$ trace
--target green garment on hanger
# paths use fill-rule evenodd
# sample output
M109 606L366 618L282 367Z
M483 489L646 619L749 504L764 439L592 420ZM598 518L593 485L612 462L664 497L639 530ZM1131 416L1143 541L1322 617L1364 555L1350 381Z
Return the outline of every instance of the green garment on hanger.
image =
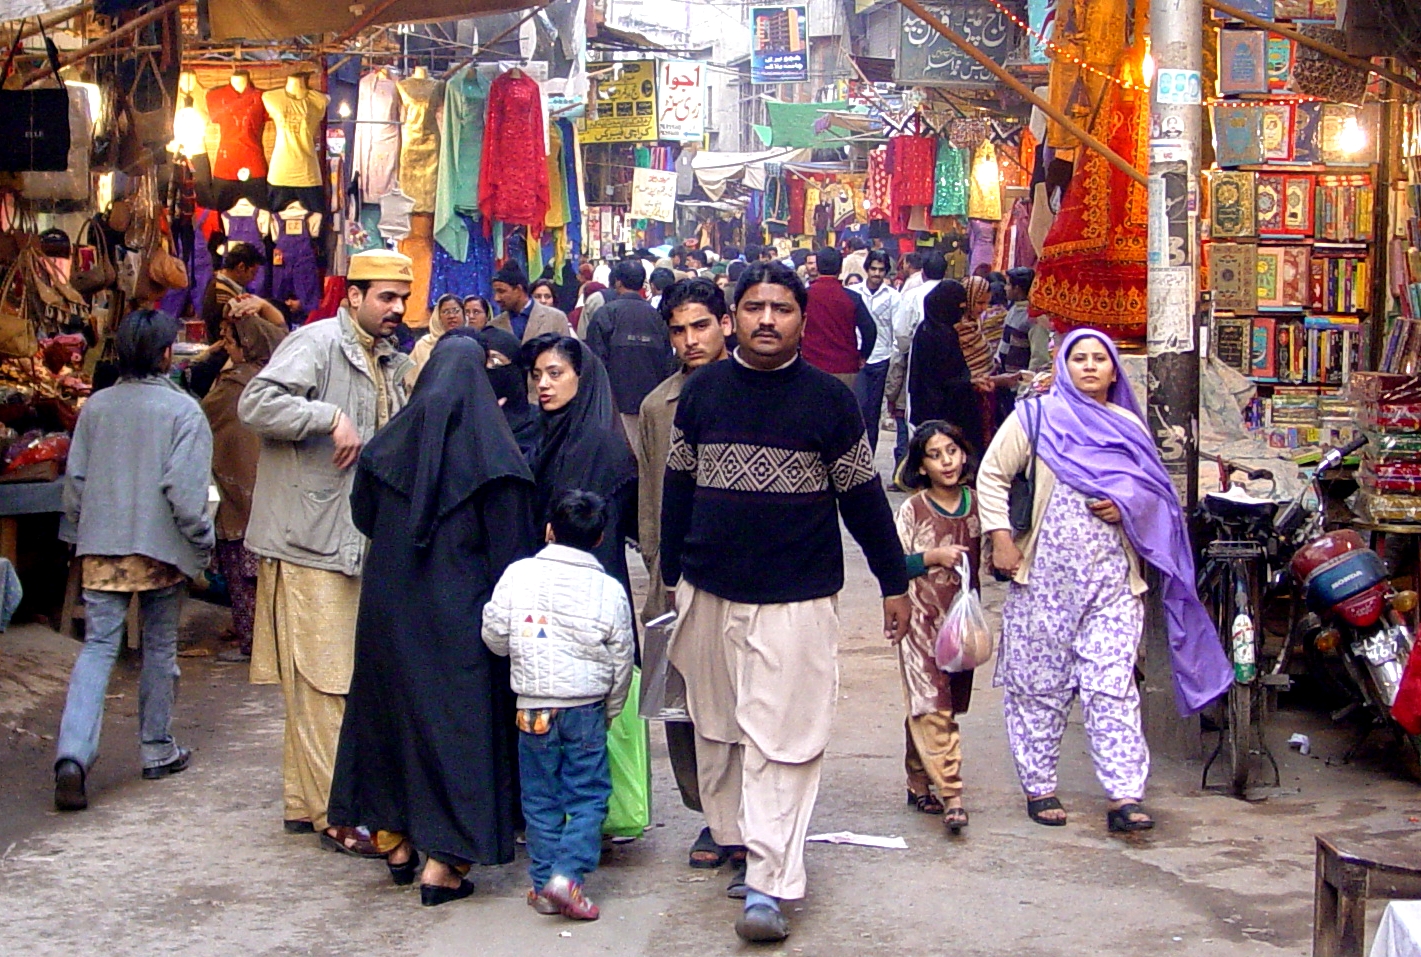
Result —
M469 237L465 222L457 213L478 216L481 160L487 102L490 84L479 76L475 67L471 65L460 70L445 86L444 108L440 125L440 154L434 215L434 236L441 246L458 261L467 261Z
M936 159L934 199L931 212L932 216L966 216L968 209L968 151L952 147L945 136L939 142Z

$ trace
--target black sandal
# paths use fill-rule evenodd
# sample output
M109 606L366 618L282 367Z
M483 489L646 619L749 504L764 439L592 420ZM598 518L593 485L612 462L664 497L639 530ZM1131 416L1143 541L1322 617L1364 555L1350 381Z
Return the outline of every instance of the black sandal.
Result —
M717 869L724 865L730 856L730 850L719 845L714 839L709 827L704 827L690 849L688 863L691 868L698 869Z
M1155 823L1138 802L1130 802L1118 808L1109 810L1106 818L1109 832L1125 833L1142 831L1152 829ZM1133 815L1144 815L1144 820L1135 820Z
M1047 797L1027 800L1027 813L1032 820L1039 824L1050 827L1060 827L1067 825L1067 820L1064 816L1058 819L1042 817L1043 812L1054 810L1066 810L1055 795Z
M944 824L950 832L955 835L960 834L962 829L969 825L969 816L964 807L946 808L943 818Z
M944 812L944 806L936 796L930 792L919 795L908 789L907 794L907 803L916 807L919 812L927 814L939 815Z
M385 856L385 860L392 882L398 886L408 886L413 884L418 874L420 863L419 854L407 839ZM396 864L390 860L390 856L401 847L407 847L410 855L404 863Z

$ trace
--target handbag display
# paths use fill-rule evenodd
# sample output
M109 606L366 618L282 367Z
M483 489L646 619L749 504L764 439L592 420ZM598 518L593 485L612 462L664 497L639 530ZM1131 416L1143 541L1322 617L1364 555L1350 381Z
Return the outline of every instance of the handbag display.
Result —
M91 217L80 229L76 238L74 264L71 268L70 284L82 295L87 297L113 286L117 276L105 230ZM81 269L78 254L82 248L92 248L94 260L92 265ZM86 247L86 236L92 240Z
M1009 520L1014 535L1021 535L1030 531L1033 525L1035 504L1037 452L1040 428L1043 414L1039 399L1026 401L1017 407L1027 412L1022 417L1025 424L1030 442L1030 459L1025 469L1013 477L1009 490L1008 501ZM1034 429L1030 413L1032 408L1036 412Z
M65 169L58 172L30 172L24 178L24 194L28 200L55 202L82 202L87 205L91 195L92 187L90 168L92 149L92 121L88 94L83 88L76 86L67 88L70 143Z
M32 300L26 287L26 273L27 263L34 253L25 250L9 268L0 282L0 356L32 358L38 348L38 340L35 329Z
M71 140L69 92L59 72L60 67L57 49L52 41L44 32L41 20L40 32L58 87L52 88L10 90L0 89L0 171L15 172L45 171L60 172L68 168ZM18 45L17 41L0 76L8 75Z

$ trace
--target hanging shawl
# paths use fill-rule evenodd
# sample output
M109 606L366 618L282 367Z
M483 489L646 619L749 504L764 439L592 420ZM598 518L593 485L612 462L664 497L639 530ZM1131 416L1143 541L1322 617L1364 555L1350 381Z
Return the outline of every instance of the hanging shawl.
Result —
M1115 338L1143 342L1146 328L1147 238L1147 190L1113 167L1095 150L1083 149L1077 168L1043 244L1030 299L1033 315L1043 313L1053 316L1060 331L1083 326L1101 328ZM1147 168L1149 90L1124 88L1108 83L1090 132L1139 169Z
M538 411L529 403L527 395L527 371L519 361L520 342L513 334L497 327L487 326L471 335L489 352L498 352L511 360L509 364L487 370L487 376L515 439L526 458L536 447L541 433ZM452 335L464 335L472 330L460 330Z
M1082 394L1071 381L1066 361L1076 341L1092 337L1104 343L1116 368L1116 378L1107 400L1128 411L1141 423L1145 421L1126 378L1117 351L1107 334L1085 328L1068 334L1057 353L1053 390L1040 400L1043 416L1037 452L1059 481L1088 496L1108 498L1121 510L1123 531L1139 556L1159 571L1177 704L1182 716L1194 715L1227 690L1234 676L1211 618L1198 598L1191 546L1175 490L1149 434L1140 424Z
M287 334L287 329L254 316L231 322L234 337L243 354L243 361L222 371L201 403L213 433L212 474L221 494L216 518L217 537L224 541L243 539L249 518L261 443L260 438L241 423L237 411L238 400L244 388L268 362L273 352Z
M543 414L543 436L531 459L537 486L537 519L545 521L550 506L561 494L574 489L591 491L609 499L636 476L636 464L621 429L605 367L591 350L577 342L583 360L578 392L568 404L555 412Z
M416 547L428 547L440 522L488 483L500 478L532 479L529 470L499 410L485 371L485 352L478 343L467 338L451 336L438 344L423 370L406 407L372 438L362 453L362 468L380 481L410 498L410 533Z

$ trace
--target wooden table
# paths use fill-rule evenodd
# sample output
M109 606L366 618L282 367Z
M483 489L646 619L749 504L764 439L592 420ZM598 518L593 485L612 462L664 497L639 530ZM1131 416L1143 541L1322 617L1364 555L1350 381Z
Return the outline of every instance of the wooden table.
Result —
M1361 836L1341 835L1316 835L1316 876L1313 957L1363 957L1366 903L1369 898L1421 899L1421 832L1410 830Z

